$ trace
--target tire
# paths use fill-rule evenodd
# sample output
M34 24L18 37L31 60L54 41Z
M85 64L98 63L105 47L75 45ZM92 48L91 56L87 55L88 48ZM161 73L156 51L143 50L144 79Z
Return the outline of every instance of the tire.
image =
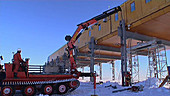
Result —
M77 80L76 80L69 82L70 88L69 92L70 91L71 92L78 88L80 86L80 82Z
M75 81L72 81L69 83L71 88L78 88L80 84L81 83L77 80L73 80Z
M59 84L57 84L56 87L57 94L63 94L67 93L68 89L68 88L67 84L61 83Z
M29 86L25 86L22 91L22 92L24 96L34 96L36 93L36 87L35 86L27 85Z
M132 87L131 91L136 92L140 91L138 90L140 89L136 86L132 86Z
M3 86L1 91L1 95L4 96L13 96L15 93L15 88L12 86Z
M54 94L53 93L54 89L52 85L42 85L41 90L42 93L48 95Z

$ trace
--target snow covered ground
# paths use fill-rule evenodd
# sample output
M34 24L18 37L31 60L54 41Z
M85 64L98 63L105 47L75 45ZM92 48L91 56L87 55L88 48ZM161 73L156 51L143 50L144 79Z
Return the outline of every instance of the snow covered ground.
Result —
M153 78L151 79L149 79L145 81L135 84L136 85L141 85L145 86L143 90L144 91L136 92L132 92L129 90L124 91L115 93L113 93L111 92L118 89L122 89L125 87L120 86L118 83L114 82L107 82L101 85L97 85L96 94L99 96L170 96L170 89L164 87L160 88L158 88L159 83L160 84L157 79ZM74 91L66 95L69 96L89 96L93 95L94 91L93 88L93 84L89 82L81 82L80 87ZM116 89L115 89L111 87L106 87L108 88L104 87L109 85L115 86L118 88ZM54 96L60 96L58 95L51 95ZM44 95L40 95L38 96L42 96Z

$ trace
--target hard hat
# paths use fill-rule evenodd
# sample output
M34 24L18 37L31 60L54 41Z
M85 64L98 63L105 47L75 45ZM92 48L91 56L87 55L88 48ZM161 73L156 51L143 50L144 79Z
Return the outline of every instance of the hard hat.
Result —
M21 48L18 48L17 51L21 51Z

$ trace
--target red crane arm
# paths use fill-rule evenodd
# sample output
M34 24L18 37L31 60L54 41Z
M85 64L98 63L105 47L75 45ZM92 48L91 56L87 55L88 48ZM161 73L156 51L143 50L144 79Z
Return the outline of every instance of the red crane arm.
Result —
M91 20L80 25L78 27L73 36L68 44L68 49L70 58L68 59L70 59L71 67L71 72L74 72L72 73L77 72L77 68L76 70L77 67L73 54L74 45L76 41L78 38L77 38L81 30L82 29L86 28L91 25L95 24L97 21L94 19Z
M106 11L99 15L94 17L93 18L82 23L77 25L78 27L72 37L70 36L66 36L65 38L67 42L68 40L67 46L68 44L68 46L67 50L68 48L69 57L71 65L71 73L75 73L78 72L76 68L77 67L74 56L73 55L73 50L75 47L74 45L76 41L80 36L81 34L81 30L83 29L87 29L89 26L94 24L98 22L96 21L98 21L107 17L111 15L120 11L121 11L121 10L120 6L116 7L115 7L111 9Z
M82 28L83 29L84 29L91 25L95 24L96 23L98 22L94 19L91 20L80 25L78 25L78 27L75 32L70 41L68 44L71 49L72 45L74 45L75 41L77 40L77 36L78 36Z

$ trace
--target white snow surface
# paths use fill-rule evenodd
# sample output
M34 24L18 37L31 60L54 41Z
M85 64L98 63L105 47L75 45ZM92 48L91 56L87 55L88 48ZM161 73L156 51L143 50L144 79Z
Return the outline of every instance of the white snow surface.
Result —
M143 91L137 92L133 92L129 90L124 91L115 93L113 93L111 92L115 90L122 89L126 88L128 87L123 87L117 83L115 82L108 82L104 83L101 85L97 85L96 94L99 96L170 96L170 89L168 89L164 87L158 88L158 85L161 83L155 78L151 78L147 80L139 83L135 84L135 86L143 85L144 87ZM67 96L89 96L94 95L94 93L93 84L89 82L81 82L79 88L72 92L66 95ZM116 89L115 89L111 87L107 87L107 88L104 87L109 85L115 86L118 88ZM47 96L49 95L44 95L40 94L39 96ZM61 96L59 95L51 95L54 96Z

